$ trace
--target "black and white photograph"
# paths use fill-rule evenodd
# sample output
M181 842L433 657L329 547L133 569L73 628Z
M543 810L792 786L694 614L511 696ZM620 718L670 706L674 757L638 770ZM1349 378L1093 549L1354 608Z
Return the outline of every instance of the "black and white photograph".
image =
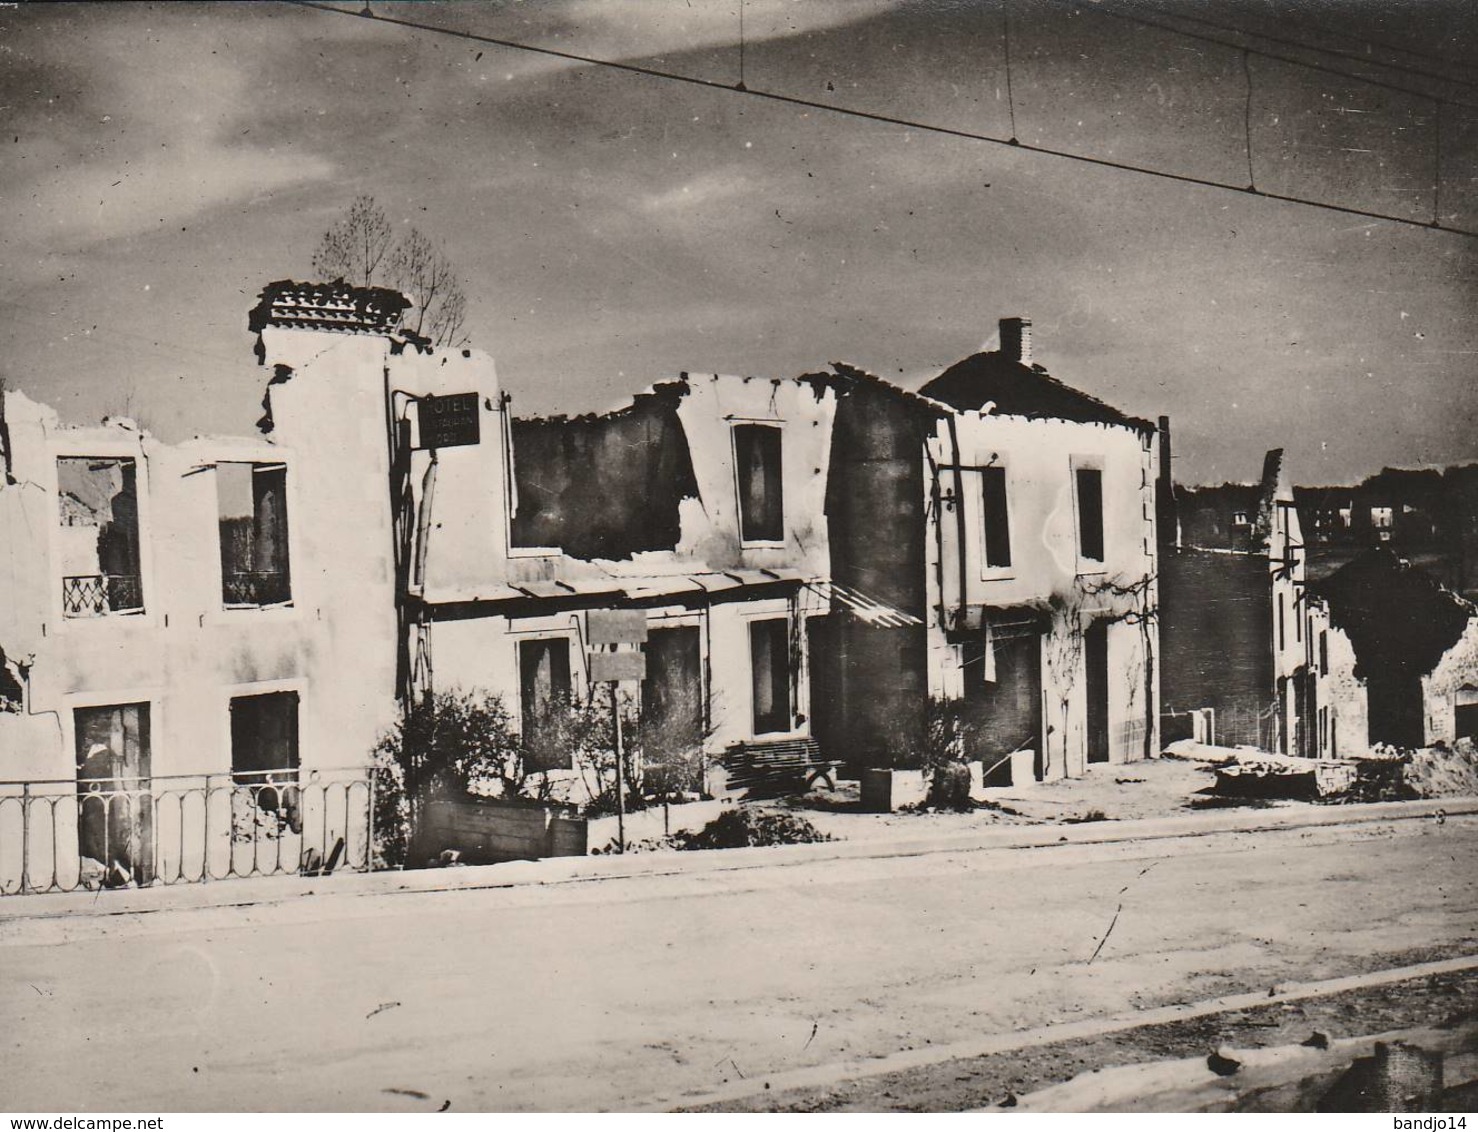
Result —
M1076 1126L1149 1113L1368 1114L1360 1127L1462 1132L1478 1104L1478 11L1473 0L101 0L0 6L0 1111L14 1130L213 1132L248 1114L362 1114L399 1127L436 1114L854 1113L1059 1114Z

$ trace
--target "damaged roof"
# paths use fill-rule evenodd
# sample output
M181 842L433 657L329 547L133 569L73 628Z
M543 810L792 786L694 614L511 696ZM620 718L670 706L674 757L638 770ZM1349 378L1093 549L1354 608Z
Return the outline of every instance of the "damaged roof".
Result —
M1427 674L1461 637L1476 609L1424 571L1414 568L1388 548L1380 547L1362 554L1319 583L1310 585L1313 592L1327 602L1332 622L1349 636L1362 676L1374 668L1380 670L1399 669L1411 674Z
M992 403L997 414L1033 418L1123 426L1152 432L1155 426L1148 421L1132 417L1088 394L1073 388L1052 377L1041 367L1022 364L996 351L975 354L956 363L921 388L920 393L962 411L977 411Z
M249 314L249 330L256 333L268 326L374 333L386 333L398 329L403 313L413 304L395 289L380 287L354 287L341 279L328 283L281 280L267 285L261 293L258 305Z

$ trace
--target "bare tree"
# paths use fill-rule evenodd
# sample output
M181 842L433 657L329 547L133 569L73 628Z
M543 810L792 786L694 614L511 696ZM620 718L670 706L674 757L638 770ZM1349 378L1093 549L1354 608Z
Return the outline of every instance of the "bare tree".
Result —
M315 274L324 279L344 279L363 287L372 286L391 249L394 236L392 225L382 209L371 195L361 195L352 202L346 214L324 234L313 256L312 265Z
M439 345L461 345L465 340L466 297L456 271L441 247L412 226L396 241L392 223L372 196L361 195L354 200L345 215L324 234L313 256L312 268L320 278L346 280L360 286L388 286L400 291L414 303L413 324L407 328Z
M402 238L392 253L388 273L393 285L415 302L415 324L411 328L414 333L424 335L438 345L460 345L465 339L462 330L467 302L459 278L443 250L417 229L411 228Z

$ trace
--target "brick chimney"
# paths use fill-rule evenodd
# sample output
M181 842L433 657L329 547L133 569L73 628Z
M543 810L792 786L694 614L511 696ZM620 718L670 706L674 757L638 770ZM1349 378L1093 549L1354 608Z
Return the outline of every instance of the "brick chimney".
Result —
M1000 354L1006 359L1029 367L1033 364L1031 332L1032 323L1029 318L1013 317L1000 319L999 326Z

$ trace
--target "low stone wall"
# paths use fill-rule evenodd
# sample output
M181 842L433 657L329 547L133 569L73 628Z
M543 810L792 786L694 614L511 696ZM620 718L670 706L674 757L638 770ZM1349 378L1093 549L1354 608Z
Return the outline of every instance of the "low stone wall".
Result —
M464 799L445 799L427 803L411 858L417 866L438 857L443 850L456 850L464 864L484 864L562 856L580 856L613 850L618 838L618 817L583 818L543 807L470 796ZM730 806L717 800L658 806L626 815L625 832L627 844L657 839L669 834L700 829Z

